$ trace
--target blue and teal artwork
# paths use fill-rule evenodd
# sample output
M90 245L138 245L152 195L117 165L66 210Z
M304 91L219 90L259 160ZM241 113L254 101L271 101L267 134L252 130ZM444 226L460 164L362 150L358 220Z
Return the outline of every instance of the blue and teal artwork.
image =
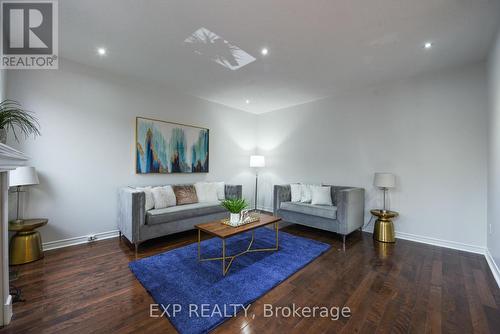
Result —
M204 128L138 117L136 117L136 171L138 174L159 173L204 173L209 171L209 130Z

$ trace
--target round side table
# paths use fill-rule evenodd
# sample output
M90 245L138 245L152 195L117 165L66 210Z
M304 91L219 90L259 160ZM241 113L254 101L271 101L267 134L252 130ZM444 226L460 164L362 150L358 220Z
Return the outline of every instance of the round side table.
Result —
M32 262L43 258L43 254L41 237L39 232L35 230L35 229L45 225L48 223L48 219L42 219L27 219L19 223L13 222L9 222L9 231L16 232L16 234L12 237L10 242L9 263L11 265L17 265Z
M392 219L399 215L396 211L382 210L370 210L371 214L377 218L374 227L373 238L377 241L391 243L395 243L395 238L394 225Z

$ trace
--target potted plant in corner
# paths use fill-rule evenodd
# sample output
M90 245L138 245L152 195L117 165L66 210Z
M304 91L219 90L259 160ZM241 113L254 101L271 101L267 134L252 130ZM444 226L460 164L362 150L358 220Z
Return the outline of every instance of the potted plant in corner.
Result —
M19 102L8 99L0 102L0 142L4 144L6 143L7 135L7 131L11 129L17 142L19 140L16 131L16 126L27 138L30 134L35 136L40 135L39 128L38 130L39 125L38 121L32 112L24 110Z
M241 213L247 206L245 199L225 199L221 204L223 207L227 209L230 213L230 224L235 226L239 224L241 216Z

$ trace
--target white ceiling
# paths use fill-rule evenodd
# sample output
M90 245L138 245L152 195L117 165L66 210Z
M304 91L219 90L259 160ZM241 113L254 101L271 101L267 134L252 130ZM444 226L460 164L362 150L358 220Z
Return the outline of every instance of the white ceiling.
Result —
M340 90L408 76L445 67L457 66L485 59L500 22L500 0L255 0L241 1L219 0L179 0L175 1L147 0L59 0L60 53L62 57L102 69L164 84L195 96L254 113L261 113L319 99ZM205 27L254 56L257 60L237 70L230 70L194 52L183 41L200 27ZM97 56L96 47L105 46L109 53L104 57ZM423 43L430 40L435 44L431 50L423 50ZM266 57L260 55L260 49L265 46L270 50Z

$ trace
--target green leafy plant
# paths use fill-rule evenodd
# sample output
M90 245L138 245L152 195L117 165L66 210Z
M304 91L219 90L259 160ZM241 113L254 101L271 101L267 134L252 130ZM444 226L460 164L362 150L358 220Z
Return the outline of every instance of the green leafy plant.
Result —
M16 128L27 137L30 135L34 135L35 136L40 135L39 124L37 119L32 112L24 110L19 102L12 100L8 99L0 102L0 128L6 131L11 129L17 142L19 140L16 132Z
M221 205L231 213L239 213L243 210L248 206L245 200L246 199L225 199L227 200L222 201Z

